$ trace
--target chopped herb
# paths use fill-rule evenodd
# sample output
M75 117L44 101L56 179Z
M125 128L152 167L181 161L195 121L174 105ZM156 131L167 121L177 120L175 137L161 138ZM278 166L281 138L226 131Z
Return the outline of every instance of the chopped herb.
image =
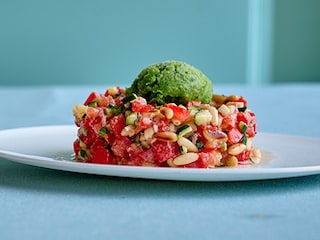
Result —
M84 149L80 149L80 156L84 158L85 158L89 155L87 155L87 151Z
M253 164L255 163L253 159L250 157L249 160L250 163Z
M246 134L246 133L248 126L245 124L243 124L241 128L242 133L245 134Z
M243 135L242 142L245 146L247 144L248 136L246 133L248 127L245 123L244 125L243 123L242 128L241 130Z
M120 98L123 97L123 93L121 92L119 92L116 96Z
M114 115L118 115L122 113L122 110L118 108L117 108L115 109L114 110Z
M108 133L108 129L106 127L102 127L99 131L99 136L103 136L107 134Z
M132 101L133 100L137 98L137 95L133 93L129 95L122 99L122 103L124 104Z
M106 108L106 112L107 116L118 115L122 113L123 111L117 106L115 106L111 104Z
M248 107L241 107L237 109L239 110L237 111L241 112L245 112L247 108Z
M195 145L196 145L198 149L202 149L204 146L203 142L199 141L197 141Z
M248 138L247 134L244 134L242 140L242 142L245 146L247 143Z

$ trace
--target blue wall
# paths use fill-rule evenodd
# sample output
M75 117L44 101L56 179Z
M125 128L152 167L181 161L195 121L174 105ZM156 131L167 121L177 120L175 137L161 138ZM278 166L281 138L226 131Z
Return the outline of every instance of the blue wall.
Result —
M320 82L320 0L276 0L274 8L274 48L273 71L273 82L279 83L298 82Z
M186 61L200 69L215 83L245 82L246 72L247 4L247 0L199 0L195 1L181 0L164 0L160 1L146 0L104 0L60 0L55 1L37 0L0 0L0 85L69 84L129 84L144 67L153 63L170 59Z
M267 68L270 83L287 82L320 82L320 0L314 0L141 0L0 0L0 85L96 84L119 85L129 85L143 68L153 63L174 59L188 62L203 71L214 83L256 83L263 82L258 76L251 79L249 74ZM248 32L254 21L248 22L249 17L256 8L252 6L274 6L269 9L272 17L266 25L272 27L269 37L273 46L268 50L261 42L254 45L260 48L255 50L253 44L249 44L252 39L265 39L266 29L261 28ZM270 68L264 64L264 56L270 54ZM250 53L264 53L250 62ZM261 17L260 21L264 24L265 19ZM266 11L259 9L259 14Z

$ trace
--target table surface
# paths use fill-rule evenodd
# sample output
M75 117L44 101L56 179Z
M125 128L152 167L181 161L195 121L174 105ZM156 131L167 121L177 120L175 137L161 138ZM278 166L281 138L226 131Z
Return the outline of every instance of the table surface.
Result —
M0 235L1 239L144 239L224 239L319 239L320 215L320 175L282 179L238 182L191 182L148 180L93 175L59 171L25 165L0 158ZM250 109L257 114L258 131L320 138L319 122L320 116L319 103L320 85L301 85L274 85L259 87L235 86L215 86L215 93L244 95L248 101ZM1 114L0 119L0 129L47 125L73 124L72 109L73 104L82 103L91 90L104 92L107 86L52 86L48 87L0 87Z

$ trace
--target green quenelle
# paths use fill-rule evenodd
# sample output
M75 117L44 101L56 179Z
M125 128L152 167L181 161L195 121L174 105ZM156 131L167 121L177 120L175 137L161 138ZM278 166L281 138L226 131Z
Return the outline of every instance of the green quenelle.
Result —
M145 68L132 83L131 87L126 89L126 94L128 95L134 93L139 96L145 97L147 101L151 103L156 103L161 105L167 103L185 104L190 101L200 101L203 103L209 103L212 97L213 90L211 81L200 71L194 67L184 62L174 61L167 61L158 63Z

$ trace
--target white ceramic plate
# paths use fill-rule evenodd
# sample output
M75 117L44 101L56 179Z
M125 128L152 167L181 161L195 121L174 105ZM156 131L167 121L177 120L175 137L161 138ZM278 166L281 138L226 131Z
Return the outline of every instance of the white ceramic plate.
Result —
M230 168L202 169L172 168L140 167L122 166L81 163L72 161L72 144L76 136L77 128L74 126L44 126L40 127L33 127L4 130L0 131L0 157L26 164L53 169L92 174L125 177L168 180L193 181L238 181L271 179L292 177L312 175L320 173L320 157L317 150L320 148L320 139L265 133L259 133L254 140L254 144L262 150L263 158L261 163L252 165L246 167Z

